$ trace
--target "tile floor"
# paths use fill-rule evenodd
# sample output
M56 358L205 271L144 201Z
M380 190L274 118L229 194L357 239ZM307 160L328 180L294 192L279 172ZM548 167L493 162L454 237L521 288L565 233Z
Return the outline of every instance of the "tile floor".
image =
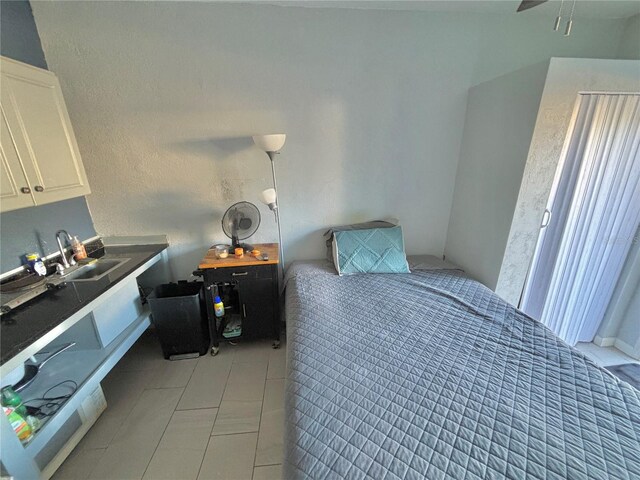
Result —
M103 479L123 480L127 479L144 480L166 479L179 480L219 479L230 480L259 480L280 479L282 462L286 349L284 344L279 350L273 350L268 341L242 344L237 346L223 345L218 356L170 362L163 359L158 342L152 331L147 331L105 379L102 385L109 406L54 476L54 480ZM639 362L612 347L600 347L592 343L580 343L576 347L602 366Z
M147 331L105 379L102 385L108 404L107 409L56 473L53 479L103 479L126 480L177 479L184 480L213 479L264 480L281 478L284 408L285 344L278 350L272 350L268 341L242 344L237 346L222 345L217 357L206 355L196 359L173 361L164 360L158 343L152 331Z
M592 343L583 343L585 342L576 344L576 348L582 352L600 366L604 367L629 363L640 363L639 361L627 355L614 347L602 347Z

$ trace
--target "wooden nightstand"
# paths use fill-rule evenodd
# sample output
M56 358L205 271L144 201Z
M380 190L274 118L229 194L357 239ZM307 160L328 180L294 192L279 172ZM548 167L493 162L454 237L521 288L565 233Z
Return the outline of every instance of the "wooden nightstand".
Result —
M279 259L277 242L270 244L255 244L254 248L270 256L267 261L257 259L247 254L240 258L231 255L224 259L216 259L214 249L210 249L198 266L204 280L207 315L209 322L211 338L211 356L218 353L220 338L224 339L222 328L217 327L213 304L216 293L219 289L226 299L225 306L226 322L240 319L242 326L242 335L228 340L240 339L273 338L274 348L278 348L280 343L280 309L278 279L278 265Z

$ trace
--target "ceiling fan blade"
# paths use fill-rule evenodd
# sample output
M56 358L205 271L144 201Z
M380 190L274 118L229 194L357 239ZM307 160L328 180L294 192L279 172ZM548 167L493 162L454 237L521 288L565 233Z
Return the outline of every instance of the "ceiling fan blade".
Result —
M523 0L520 4L517 9L517 12L519 12L527 10L546 2L548 0Z

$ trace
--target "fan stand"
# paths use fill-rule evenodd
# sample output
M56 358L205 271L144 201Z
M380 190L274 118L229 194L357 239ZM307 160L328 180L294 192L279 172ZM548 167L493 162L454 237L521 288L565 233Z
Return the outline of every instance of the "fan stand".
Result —
M237 248L241 248L246 252L250 252L254 249L252 245L245 243L240 243L237 236L232 236L232 250L235 250ZM233 251L232 252L229 253L233 253Z

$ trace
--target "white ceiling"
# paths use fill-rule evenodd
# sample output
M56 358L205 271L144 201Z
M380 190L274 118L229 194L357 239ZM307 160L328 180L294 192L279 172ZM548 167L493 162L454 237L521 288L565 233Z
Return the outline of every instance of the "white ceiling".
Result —
M506 14L515 13L520 0L451 0L445 1L425 0L304 0L272 1L268 0L256 1L239 0L239 3L259 3L284 6L291 6L313 8L340 8L384 10L466 12L496 14ZM577 0L575 11L575 17L590 18L624 18L640 14L640 0ZM560 5L560 0L552 0L526 11L520 13L520 15L535 15L556 16ZM572 0L565 0L563 10L567 11L571 6Z

